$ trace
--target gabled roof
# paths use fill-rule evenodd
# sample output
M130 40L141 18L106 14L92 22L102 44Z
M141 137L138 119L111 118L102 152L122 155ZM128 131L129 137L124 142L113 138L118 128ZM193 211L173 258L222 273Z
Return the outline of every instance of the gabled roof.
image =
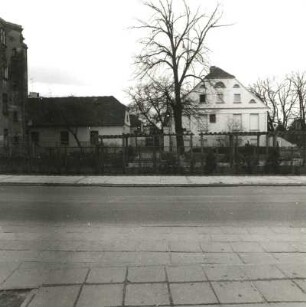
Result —
M28 98L28 102L27 111L29 123L32 127L63 127L67 126L76 127L92 126L96 127L105 126L123 126L125 122L125 114L127 107L119 102L117 99L112 96L96 97L75 97L40 98Z
M234 79L235 77L235 76L230 74L223 70L218 67L214 66L212 66L211 65L209 74L205 76L205 79Z

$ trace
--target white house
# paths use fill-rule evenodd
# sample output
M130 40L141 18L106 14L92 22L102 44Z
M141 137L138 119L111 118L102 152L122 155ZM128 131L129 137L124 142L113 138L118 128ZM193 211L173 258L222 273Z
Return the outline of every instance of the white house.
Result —
M27 107L28 127L29 139L31 143L43 147L66 146L75 147L79 144L83 146L88 146L95 145L99 140L99 136L116 135L120 135L130 133L130 117L128 108L112 96L94 97L72 97L38 98L29 98ZM108 139L103 142L105 143L122 146L122 140L119 138L115 139Z
M197 135L202 132L204 133L241 132L267 132L267 115L269 108L259 99L254 95L232 75L217 67L212 66L208 75L187 95L187 99L191 100L195 106L195 110L194 115L183 116L183 125L187 132ZM243 138L245 142L248 141L252 143L257 141L256 137ZM209 143L217 140L216 137L205 137L205 141ZM265 142L262 137L261 143Z

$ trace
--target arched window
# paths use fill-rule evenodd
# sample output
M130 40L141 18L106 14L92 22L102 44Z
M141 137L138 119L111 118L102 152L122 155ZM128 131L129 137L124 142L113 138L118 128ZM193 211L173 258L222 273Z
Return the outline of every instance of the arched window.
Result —
M221 82L217 82L214 86L214 88L225 88L225 87L224 83L220 81Z
M248 102L251 103L255 103L257 102L253 99L252 99Z
M239 84L236 84L232 87L235 88L240 88Z

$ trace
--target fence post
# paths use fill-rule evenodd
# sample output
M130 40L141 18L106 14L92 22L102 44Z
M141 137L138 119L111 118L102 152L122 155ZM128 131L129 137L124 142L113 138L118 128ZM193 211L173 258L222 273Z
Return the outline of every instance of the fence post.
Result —
M123 134L122 139L122 170L124 175L126 172L126 156L125 158L126 152L126 138Z
M233 134L231 134L229 135L230 143L230 165L232 169L235 159L235 153L234 138Z
M266 159L269 153L269 134L267 131L266 138Z
M201 168L203 174L204 172L204 143L203 134L201 131L200 136L201 152Z
M193 173L194 168L194 164L193 157L194 159L193 150L193 133L191 133L190 136L190 173Z
M260 135L258 132L257 137L257 146L256 150L257 160L257 170L259 169L258 165L259 167L260 153Z
M154 173L157 173L157 169L156 156L156 142L155 137L157 136L153 135L153 165Z

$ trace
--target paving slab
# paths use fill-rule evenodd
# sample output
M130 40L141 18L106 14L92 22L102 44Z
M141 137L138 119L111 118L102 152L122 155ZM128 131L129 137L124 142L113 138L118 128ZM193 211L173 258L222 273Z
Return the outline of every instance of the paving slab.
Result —
M233 252L230 243L220 242L200 242L200 245L204 253L229 253Z
M261 246L258 242L232 242L230 243L232 248L235 252L260 252L260 253L264 252L263 248Z
M189 241L178 240L174 241L170 241L169 244L169 250L175 252L200 252L202 251L199 243L195 241Z
M299 280L294 280L294 281L306 294L306 279L297 279Z
M204 264L219 264L236 265L243 264L243 263L240 258L236 254L232 253L205 253L204 258Z
M189 264L204 263L204 255L201 253L171 253L171 262L173 265L180 264Z
M265 253L239 253L239 255L245 264L274 264L278 263L278 260L274 258L271 254Z
M4 290L15 289L28 289L37 288L42 285L48 272L48 270L40 269L18 269L4 282L0 285L0 289Z
M13 272L18 266L20 264L12 263L2 262L4 263L0 263L0 284L6 280Z
M260 244L266 252L296 252L298 251L296 247L293 245L293 241L292 243L286 242L261 242Z
M306 302L306 295L293 281L289 280L271 280L269 281L255 281L254 283L257 289L264 295L265 299L269 302Z
M77 303L76 307L101 306L118 306L122 305L123 297L123 285L85 285L82 289L80 296Z
M160 241L162 240L156 240L152 241L141 241L137 243L136 248L137 251L160 251L164 252L168 251L168 244L166 240Z
M127 269L124 267L111 267L97 268L97 267L91 269L87 279L85 283L123 283L125 279Z
M137 255L136 261L136 265L140 266L151 265L169 265L170 263L170 256L168 252L139 252Z
M148 267L129 267L128 270L128 275L127 277L129 282L135 283L136 282L144 282L148 283L153 282L165 282L166 280L165 270L164 267L155 266L152 266Z
M219 303L213 291L208 282L201 282L199 283L190 283L174 284L170 284L170 288L174 304L200 304Z
M247 275L250 280L254 280L275 279L284 279L287 277L274 265L246 265L242 267L241 268L246 275Z
M73 307L78 295L80 288L79 286L64 286L62 287L46 287L40 288L36 295L35 295L33 299L27 307L53 307L57 306L64 307Z
M274 257L278 260L279 263L288 263L305 264L306 267L306 253L273 253Z
M81 284L84 282L88 272L88 268L63 268L61 269L51 270L47 272L43 282L44 285L52 285L71 284Z
M168 266L166 269L169 282L183 282L202 281L206 281L207 279L203 271L202 266L198 265L191 265L189 266Z
M245 274L240 266L234 266L217 265L213 266L204 266L203 268L208 280L212 281L231 280L245 280L247 279L247 275Z
M216 294L218 298L221 303L254 303L265 302L262 296L257 290L251 282L247 281L240 282L238 281L226 281L224 282L212 282L212 285Z
M167 285L164 283L157 284L128 284L126 290L125 305L132 305L136 306L153 305L157 306L160 305L169 305L170 303L169 295Z

